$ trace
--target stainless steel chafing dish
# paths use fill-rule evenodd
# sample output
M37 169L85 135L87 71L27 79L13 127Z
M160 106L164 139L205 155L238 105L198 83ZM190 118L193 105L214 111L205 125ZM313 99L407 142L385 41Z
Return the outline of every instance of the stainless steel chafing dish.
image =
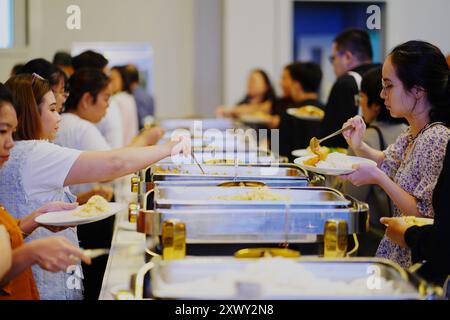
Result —
M164 222L171 219L178 219L186 224L187 237L186 242L190 244L210 244L217 243L224 244L263 243L318 243L322 241L325 222L330 219L346 220L348 227L348 232L352 234L366 232L368 206L350 197L346 197L337 191L329 188L316 188L270 189L277 193L291 195L290 204L283 201L243 201L209 200L216 195L236 194L240 192L247 192L253 188L234 187L228 188L201 188L159 187L155 189L154 210L143 210L140 215L143 219L139 224L139 229L156 239L161 235L161 227Z
M201 174L198 166L193 164L185 165L177 165L166 163L159 163L139 172L139 174L132 179L132 191L138 193L138 203L140 208L151 209L154 207L145 205L147 198L153 196L148 194L156 185L160 187L169 186L183 186L188 187L195 186L200 187L217 186L222 183L228 181L250 181L261 182L270 187L297 187L311 185L320 185L323 181L321 176L314 176L310 179L305 171L296 165L292 164L242 164L238 166L230 165L203 165L206 175Z
M188 130L193 130L196 124L202 127L200 128L204 130L211 129L223 130L236 128L237 124L231 119L221 118L207 118L203 119L168 119L160 121L158 125L168 130L175 130L181 128L190 129Z
M151 167L147 172L148 176L145 180L151 180L155 182L210 181L260 181L264 182L268 185L278 185L285 186L289 185L296 186L306 186L308 183L308 177L306 172L295 164L276 164L272 165L254 164L246 164L237 166L231 165L202 165L205 173L203 175L197 165L187 165L179 166L171 164L159 164ZM207 183L206 186L215 185L212 183Z
M441 297L442 290L427 283L416 275L385 259L371 258L356 258L334 259L312 258L282 259L273 260L269 259L237 259L229 257L197 257L182 260L164 261L159 258L155 258L148 264L141 269L141 274L151 270L150 281L150 289L145 296L157 299L260 299L268 300L281 299L307 300L312 299L367 300L377 299L390 300L437 299ZM142 286L137 282L136 298L142 298ZM264 273L266 268L275 268L276 272L270 274ZM248 267L253 271L250 275ZM142 274L138 280L143 279ZM295 278L291 277L295 272Z

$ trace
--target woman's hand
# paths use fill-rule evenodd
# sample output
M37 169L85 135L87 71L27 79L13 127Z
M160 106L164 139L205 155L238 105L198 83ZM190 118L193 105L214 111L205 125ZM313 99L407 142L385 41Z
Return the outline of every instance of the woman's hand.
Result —
M1 254L0 261L0 282L5 274L8 272L11 267L12 261L12 255L11 242L8 231L6 229L3 225L0 225L0 250Z
M379 184L381 177L386 174L377 167L367 164L355 164L352 168L357 169L353 173L346 175L341 175L340 177L343 181L347 181L351 182L354 186L361 186L371 184Z
M174 132L169 142L165 143L168 147L169 155L173 157L182 154L186 157L190 155L191 154L192 146L191 138L190 136L190 132L182 133L178 133Z
M386 236L392 240L395 243L404 248L408 247L405 241L405 235L406 231L409 227L405 221L401 218L381 218L380 221L383 224L387 226L386 232Z
M363 138L366 128L365 122L364 122L363 118L359 116L355 116L347 121L348 122L344 123L343 128L349 126L347 125L352 125L354 129L347 130L342 133L345 139L349 145L355 152L359 150L361 147L363 143Z
M80 260L87 264L91 264L91 259L85 255L80 249L76 247L65 238L57 237L51 237L32 241L27 244L31 253L34 263L36 263L45 270L52 272L66 271L68 267L75 264Z
M46 213L51 212L77 209L78 203L53 202L51 202L38 209L32 213L20 220L19 225L20 228L24 234L30 234L39 227L43 227L53 232L59 232L68 228L66 227L56 227L44 226L39 224L34 220L39 216Z
M140 134L146 142L147 145L154 145L163 137L165 133L165 129L160 127L156 127L152 128L143 130Z

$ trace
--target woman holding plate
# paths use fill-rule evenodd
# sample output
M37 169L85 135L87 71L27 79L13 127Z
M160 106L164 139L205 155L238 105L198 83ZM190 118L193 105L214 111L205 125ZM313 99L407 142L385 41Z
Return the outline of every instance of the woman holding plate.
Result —
M48 82L37 75L19 75L9 79L6 85L13 95L18 121L17 129L13 136L16 141L15 147L11 150L10 159L0 171L0 201L17 219L48 202L54 201L75 202L75 196L70 193L69 186L78 184L111 180L137 171L173 154L190 154L190 142L184 138L176 138L163 145L148 147L134 147L105 151L82 151L60 147L50 142L55 138L61 119L55 107L56 101ZM72 288L66 283L74 278L70 273L50 274L40 268L34 267L34 275L42 299L70 300L83 298L82 288ZM78 240L75 228L69 228L58 234L78 246ZM49 235L46 230L39 228L28 238L38 239Z
M447 127L450 121L449 68L441 51L433 45L420 41L410 41L395 47L383 65L383 88L380 94L393 117L406 119L410 127L397 140L384 151L375 150L362 141L366 127L363 119L358 116L347 121L343 126L352 125L353 129L343 133L347 142L357 155L375 161L378 166L357 165L354 173L341 177L357 186L372 184L379 185L393 201L394 207L393 215L397 217L406 216L433 217L432 194L443 165L447 144L450 138L450 131ZM384 236L375 255L395 261L405 268L411 266L411 253L409 249L401 247Z
M73 258L80 259L89 264L91 260L85 256L82 251L64 238L58 237L50 237L24 243L24 237L29 235L40 226L33 219L49 211L74 209L78 204L56 202L48 204L19 220L14 219L2 206L0 210L0 300L31 300L40 299L30 266L36 264L50 272L64 271L76 262ZM9 159L10 152L14 145L12 136L17 124L17 118L12 103L12 97L4 85L0 83L0 169ZM52 228L51 231L58 231L62 230Z

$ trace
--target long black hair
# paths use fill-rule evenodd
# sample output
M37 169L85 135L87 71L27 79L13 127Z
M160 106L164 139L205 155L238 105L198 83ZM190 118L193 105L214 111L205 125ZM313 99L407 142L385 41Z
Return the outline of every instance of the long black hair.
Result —
M450 123L450 100L449 67L443 54L439 48L427 42L421 41L409 41L394 48L390 54L392 62L396 71L397 75L407 90L411 90L414 87L422 87L427 93L428 100L432 106L430 113L430 118L432 122L444 122L448 127Z
M275 91L271 82L266 72L260 69L254 69L256 70L252 70L251 74L256 73L260 73L263 78L266 85L267 89L262 102L264 102L268 101L273 102L276 100L276 96ZM251 98L248 94L243 100L238 103L238 105L246 104L250 102Z

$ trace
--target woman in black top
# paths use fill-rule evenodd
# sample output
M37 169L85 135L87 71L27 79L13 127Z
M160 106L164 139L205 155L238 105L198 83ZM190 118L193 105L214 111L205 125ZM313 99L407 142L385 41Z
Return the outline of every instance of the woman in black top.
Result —
M447 149L442 171L433 194L433 206L435 213L434 224L420 227L416 226L408 227L402 219L396 218L382 218L381 222L387 225L386 235L399 245L403 247L409 247L412 252L412 259L414 263L426 261L422 268L419 269L419 274L429 281L442 285L450 274L450 211L448 197L450 186L450 142Z

